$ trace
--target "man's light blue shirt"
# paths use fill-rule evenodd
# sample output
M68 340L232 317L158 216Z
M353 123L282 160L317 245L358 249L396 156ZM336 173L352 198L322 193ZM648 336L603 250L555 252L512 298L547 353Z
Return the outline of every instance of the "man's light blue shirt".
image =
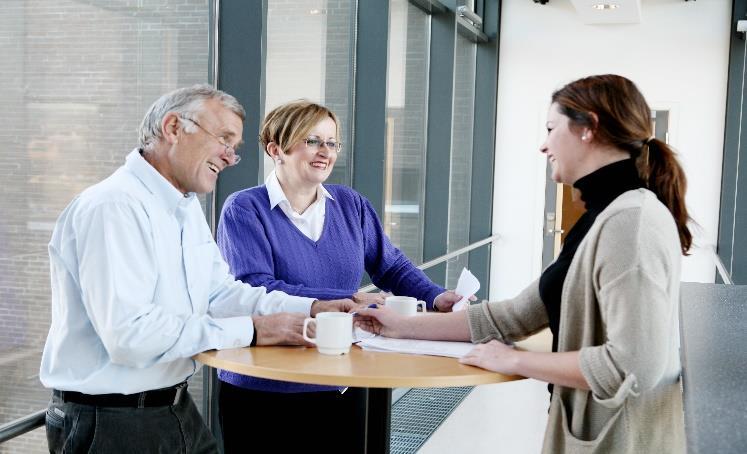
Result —
M52 322L42 357L40 379L46 387L92 394L113 393L128 394L171 386L183 381L196 371L196 363L189 357L205 350L247 346L251 342L254 327L250 316L281 312L308 312L314 299L291 296L279 291L267 293L264 287L252 287L234 279L219 252L195 194L181 194L135 150L127 156L126 163L107 179L89 188L75 198L59 217L49 245L52 291Z

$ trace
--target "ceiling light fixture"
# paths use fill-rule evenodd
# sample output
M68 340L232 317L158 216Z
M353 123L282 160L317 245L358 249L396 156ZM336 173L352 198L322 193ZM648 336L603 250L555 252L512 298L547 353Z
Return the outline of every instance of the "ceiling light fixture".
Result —
M611 10L618 9L620 5L613 3L598 3L600 4L596 4L592 5L593 8L597 10Z

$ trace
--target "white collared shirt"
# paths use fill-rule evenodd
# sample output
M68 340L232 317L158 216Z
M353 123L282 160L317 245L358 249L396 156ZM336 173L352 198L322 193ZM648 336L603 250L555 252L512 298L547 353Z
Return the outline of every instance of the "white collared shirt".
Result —
M52 321L41 362L40 379L46 387L92 394L113 393L128 394L171 386L187 379L198 368L191 356L204 350L248 346L254 333L251 316L280 312L300 312L308 315L313 299L291 296L279 291L267 293L264 287L252 287L233 278L215 243L195 194L182 194L172 185L135 150L129 154L125 164L107 179L87 189L68 206L58 219L49 246L52 287Z
M326 199L334 200L330 193L320 184L317 190L317 196L316 201L301 214L294 211L280 184L274 169L268 176L265 183L269 198L271 210L278 206L288 218L302 233L313 241L318 241L323 231L326 208Z

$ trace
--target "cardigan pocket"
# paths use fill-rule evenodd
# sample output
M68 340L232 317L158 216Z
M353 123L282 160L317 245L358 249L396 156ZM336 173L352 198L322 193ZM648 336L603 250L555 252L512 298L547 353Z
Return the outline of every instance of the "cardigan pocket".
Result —
M604 424L593 439L584 439L577 436L572 433L569 426L568 413L562 398L556 396L559 403L555 417L560 419L560 433L556 433L553 442L557 445L553 447L545 446L551 449L547 452L591 454L625 451L627 437L626 415L628 405L624 404L614 412ZM556 428L558 422L556 419Z

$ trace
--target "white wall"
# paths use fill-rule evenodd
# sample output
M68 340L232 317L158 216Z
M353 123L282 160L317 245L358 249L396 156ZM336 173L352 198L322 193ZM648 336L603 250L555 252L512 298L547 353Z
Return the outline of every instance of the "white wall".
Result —
M503 237L492 250L491 300L512 296L540 274L545 181L545 158L537 151L545 136L544 119L552 91L572 80L591 74L616 73L628 77L639 86L653 109L670 109L670 143L678 150L689 181L687 202L691 215L703 228L695 231L695 243L700 246L715 245L717 233L730 28L731 1L725 0L648 0L642 1L641 23L626 25L586 25L581 22L569 0L552 0L544 6L527 0L504 0L502 12L498 97L496 175L494 202L494 231ZM684 260L682 278L686 281L714 282L714 269L709 254L696 248L693 257Z
M545 158L537 151L545 136L544 122L551 92L571 80L592 74L613 73L624 75L637 83L653 109L670 110L670 142L678 151L689 181L687 202L691 215L703 229L695 230L695 243L700 246L715 244L717 233L730 28L731 1L725 0L643 0L641 24L627 25L586 25L580 22L569 0L552 0L545 6L526 0L504 0L502 10L498 98L493 232L503 237L492 249L490 298L494 300L513 296L540 275L545 191ZM523 382L478 388L445 423L424 446L422 452L437 453L452 445L459 452L491 452L536 453L545 429L547 390L531 379ZM682 280L713 282L715 269L706 250L695 249L693 257L684 259ZM470 415L491 423L486 426L470 419Z

